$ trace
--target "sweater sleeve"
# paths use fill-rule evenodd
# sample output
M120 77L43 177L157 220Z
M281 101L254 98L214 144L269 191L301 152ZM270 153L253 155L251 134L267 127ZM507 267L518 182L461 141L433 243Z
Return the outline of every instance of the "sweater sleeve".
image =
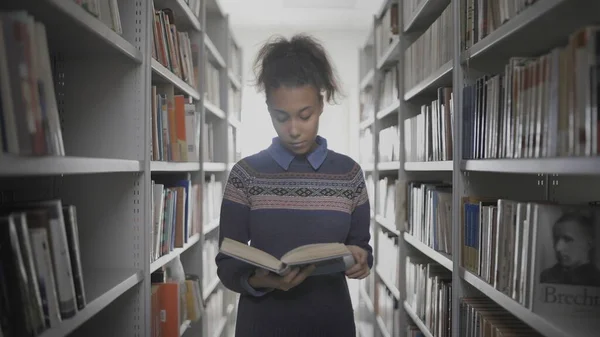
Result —
M237 163L232 169L226 184L222 201L220 215L219 240L219 247L225 237L247 244L250 239L249 234L249 224L250 204L247 195L247 190L248 176L244 169ZM255 271L253 267L245 263L220 253L218 253L215 259L217 267L217 274L224 286L233 291L242 294L257 296L264 294L264 292L254 289L248 284L247 279Z
M354 195L353 210L351 216L351 225L349 233L346 240L346 245L354 245L363 248L368 254L368 264L371 269L373 265L373 249L369 243L371 238L370 231L370 204L365 182L363 171L360 169L355 179Z

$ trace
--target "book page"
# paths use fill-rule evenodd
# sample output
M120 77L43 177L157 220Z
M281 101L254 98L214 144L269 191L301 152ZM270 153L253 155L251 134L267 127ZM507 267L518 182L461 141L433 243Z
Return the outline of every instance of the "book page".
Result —
M246 262L274 271L278 271L282 269L282 262L276 258L269 254L256 248L228 238L224 238L220 249L222 253Z
M306 264L338 257L351 254L345 245L340 243L320 243L318 244L313 244L301 246L294 249L285 254L281 259L282 262L289 265Z

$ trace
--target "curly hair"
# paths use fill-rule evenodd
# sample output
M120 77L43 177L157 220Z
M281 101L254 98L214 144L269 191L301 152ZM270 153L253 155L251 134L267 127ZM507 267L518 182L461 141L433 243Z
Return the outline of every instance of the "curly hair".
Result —
M274 36L261 47L254 63L254 69L256 76L256 84L260 90L264 90L268 97L269 89L275 89L281 87L295 87L307 85L313 86L329 103L336 102L336 96L340 96L341 92L336 72L330 61L328 54L320 43L314 38L305 34L296 34L289 40L281 36Z

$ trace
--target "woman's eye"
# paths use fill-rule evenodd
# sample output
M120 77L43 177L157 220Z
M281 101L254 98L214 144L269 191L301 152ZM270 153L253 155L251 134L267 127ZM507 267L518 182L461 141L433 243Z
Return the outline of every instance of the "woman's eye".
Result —
M311 113L310 115L304 116L300 116L301 119L307 121L305 120L309 120L312 115Z

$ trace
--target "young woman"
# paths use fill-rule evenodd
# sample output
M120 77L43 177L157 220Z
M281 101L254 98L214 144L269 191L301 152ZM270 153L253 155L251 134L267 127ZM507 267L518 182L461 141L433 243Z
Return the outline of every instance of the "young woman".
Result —
M220 253L216 258L220 280L228 288L240 294L236 327L236 337L356 337L354 319L346 278L361 279L369 275L373 263L372 248L369 244L370 208L362 170L358 164L348 157L328 149L326 140L318 135L318 128L325 101L334 101L339 89L335 72L323 47L312 38L305 35L296 35L289 40L278 38L266 43L259 52L256 60L257 84L265 92L266 102L277 136L269 147L259 153L243 159L234 166L227 181L221 211L219 240L227 237L251 245L279 258L291 249L305 244L337 242L346 244L357 263L344 273L310 276L313 266L299 270L295 269L284 277L262 270L257 270Z

